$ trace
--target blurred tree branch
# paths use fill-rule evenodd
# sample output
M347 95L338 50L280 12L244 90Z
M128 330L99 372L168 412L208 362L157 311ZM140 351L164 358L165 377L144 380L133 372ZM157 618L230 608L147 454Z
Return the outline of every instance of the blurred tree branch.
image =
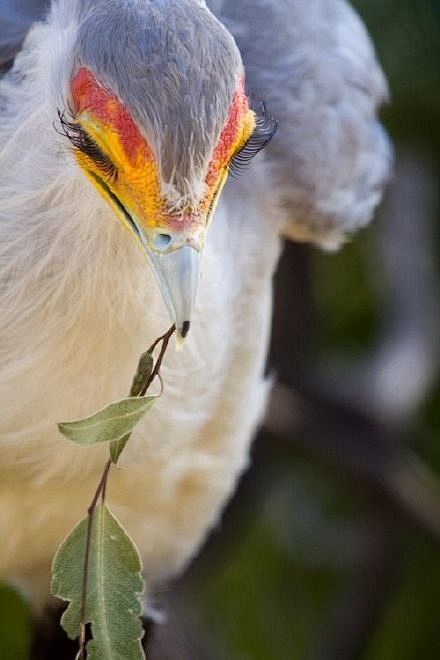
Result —
M264 426L265 431L280 438L294 448L305 450L322 461L350 472L352 476L371 484L378 490L384 499L394 505L407 520L418 524L440 541L440 485L435 475L406 446L400 435L362 413L339 402L337 398L332 399L319 393L294 392L287 387L277 383L273 390Z

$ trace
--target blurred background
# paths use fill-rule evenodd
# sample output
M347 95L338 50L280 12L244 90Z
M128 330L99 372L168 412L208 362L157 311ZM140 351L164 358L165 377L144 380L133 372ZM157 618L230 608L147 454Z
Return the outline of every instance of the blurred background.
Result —
M264 426L255 442L253 462L221 524L182 580L158 593L158 603L168 611L168 623L152 630L150 658L156 660L428 660L440 659L440 457L439 316L440 26L440 3L436 0L356 0L355 4L371 32L391 86L392 102L382 116L395 144L397 159L394 181L374 224L336 255L329 256L302 245L287 244L277 277L273 341L268 371L278 379ZM0 659L26 660L31 632L29 611L16 593L6 588L0 590Z

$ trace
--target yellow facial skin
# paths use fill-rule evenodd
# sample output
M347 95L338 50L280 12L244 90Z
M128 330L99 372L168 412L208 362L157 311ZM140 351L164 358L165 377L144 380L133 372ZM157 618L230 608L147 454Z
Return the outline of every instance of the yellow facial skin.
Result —
M140 146L132 157L128 157L121 141L119 134L110 126L104 125L90 113L85 113L76 120L114 165L114 172L110 174L102 169L93 158L79 150L75 150L76 159L86 175L98 191L111 206L119 218L131 233L134 228L121 208L121 204L140 228L147 230L152 228L157 229L166 228L166 224L163 211L163 201L160 194L160 187L156 165L153 159L146 149ZM99 181L104 181L105 187L101 185ZM140 241L139 235L135 234L136 239ZM119 200L119 205L115 199Z
M98 157L87 149L76 149L75 153L78 163L91 182L112 208L125 227L133 234L142 248L156 249L154 236L161 235L177 237L172 243L170 250L189 244L200 252L203 246L207 225L214 212L228 175L228 164L233 155L239 151L255 129L255 115L249 108L242 81L232 103L230 113L209 166L205 181L205 193L196 208L188 208L180 214L171 211L169 202L162 196L159 174L152 151L123 106L110 92L101 87L87 69L80 69L72 85L75 104L77 111L76 122L98 147Z
M234 131L230 124L230 119L225 127L211 162L206 180L207 188L207 192L200 206L208 216L208 222L213 215L217 206L223 188L227 181L229 173L228 165L232 157L241 150L255 130L256 122L255 113L248 108L246 98L246 105L247 109L243 117L242 122L241 129Z
M135 158L128 158L117 132L104 125L89 113L85 113L77 119L79 124L112 162L115 168L115 174L104 172L92 158L79 150L75 152L77 160L83 171L101 195L110 205L123 224L135 237L140 246L146 247L121 207L122 205L146 238L153 231L165 234L177 232L194 233L194 247L201 249L204 238L201 230L206 228L214 213L224 186L228 177L228 164L230 159L245 144L255 127L255 117L253 111L248 111L240 134L227 151L222 150L212 162L206 182L206 192L197 209L187 209L186 218L177 217L169 212L167 201L161 196L158 170L151 153L146 149L138 148ZM188 244L192 241L187 235ZM105 187L100 183L104 181Z

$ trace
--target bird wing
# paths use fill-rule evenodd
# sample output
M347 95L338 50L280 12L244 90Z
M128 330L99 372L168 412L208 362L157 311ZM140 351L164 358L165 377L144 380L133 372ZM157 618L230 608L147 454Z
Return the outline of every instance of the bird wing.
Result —
M386 134L376 118L377 109L388 97L387 83L376 58L372 43L360 18L345 0L209 0L208 4L235 36L245 63L248 91L266 102L270 113L280 122L278 132L266 151L269 173L268 193L283 215L284 233L295 239L312 241L328 248L336 247L346 235L369 222L389 177L393 153Z
M44 10L49 5L49 0L22 0L18 3L17 0L3 0L0 4L0 71L8 66L20 49L23 41L29 29L33 23L44 15Z

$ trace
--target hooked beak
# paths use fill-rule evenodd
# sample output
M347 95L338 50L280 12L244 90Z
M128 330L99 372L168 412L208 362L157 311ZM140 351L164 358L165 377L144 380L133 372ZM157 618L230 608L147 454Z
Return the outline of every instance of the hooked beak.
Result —
M147 253L152 264L170 319L176 326L178 340L183 341L189 332L198 289L201 256L199 251L187 244L171 252L161 253L147 248Z

